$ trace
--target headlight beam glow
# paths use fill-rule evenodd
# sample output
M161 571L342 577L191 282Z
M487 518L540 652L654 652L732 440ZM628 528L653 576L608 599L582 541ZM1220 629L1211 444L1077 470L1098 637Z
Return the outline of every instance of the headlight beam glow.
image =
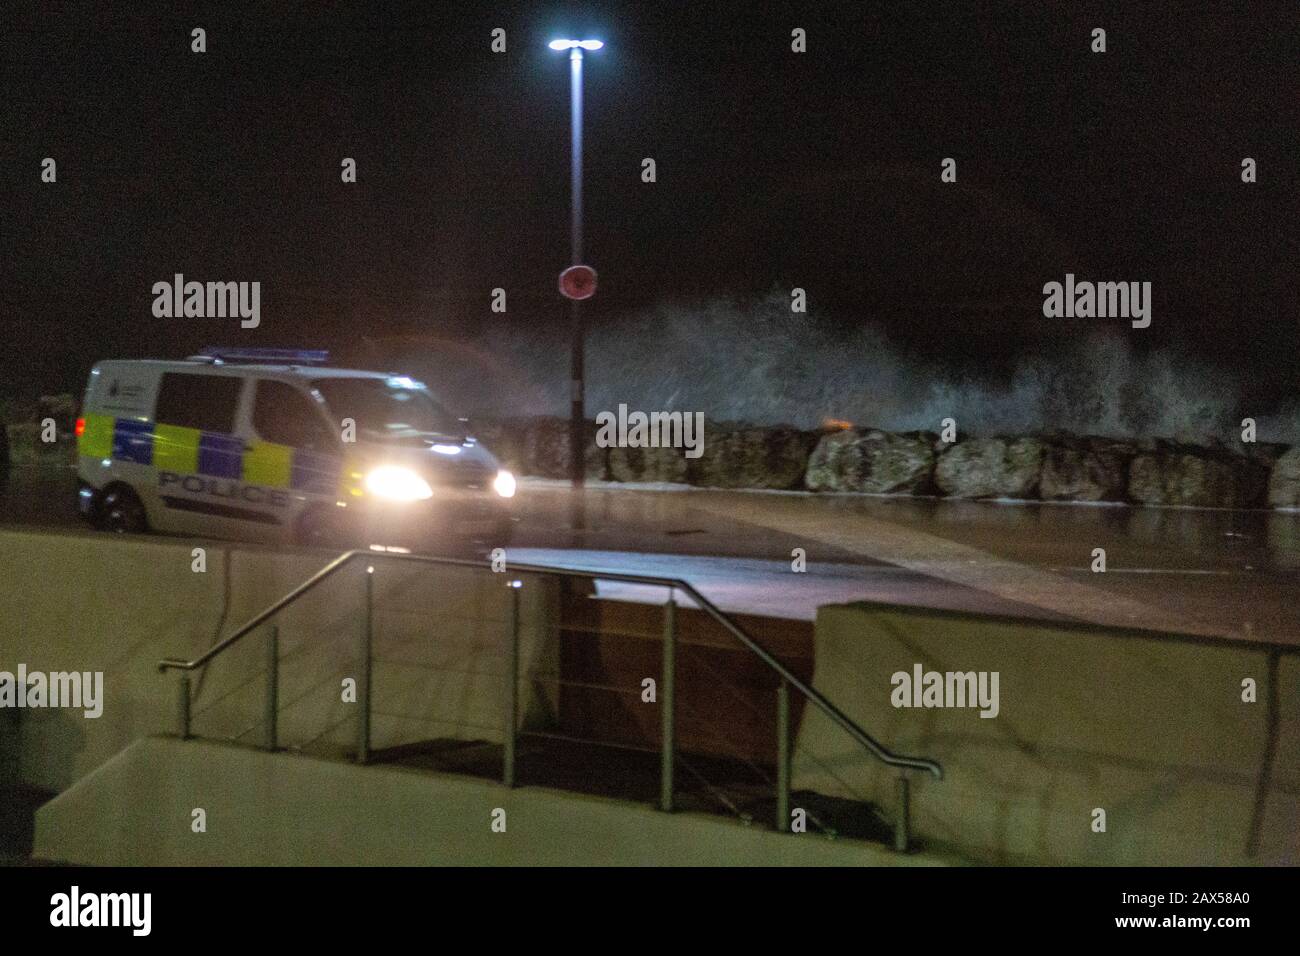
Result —
M516 492L517 484L516 479L510 471L501 468L498 472L496 477L493 482L493 488L500 497L505 498L510 498L514 496Z
M381 466L369 472L365 477L364 482L366 490L377 497L400 501L413 501L431 498L433 493L428 483L412 470L397 466Z

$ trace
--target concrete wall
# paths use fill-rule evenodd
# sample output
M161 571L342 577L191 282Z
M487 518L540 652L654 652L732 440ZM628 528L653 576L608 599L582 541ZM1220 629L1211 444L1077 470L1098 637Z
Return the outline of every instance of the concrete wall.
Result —
M934 858L900 855L870 844L805 835L784 835L717 817L662 813L640 805L531 788L509 789L488 781L326 761L198 741L144 739L37 811L35 857L89 865L799 865L925 865ZM194 833L191 826L195 807L206 811L206 833ZM505 810L505 833L491 831L492 812Z
M1264 646L859 604L822 607L817 615L814 686L895 752L932 757L944 764L946 780L913 774L913 829L924 839L980 861L1064 864L1300 864L1300 655ZM841 795L849 787L894 812L894 771L861 755L840 729L809 707L797 740L795 787ZM977 709L893 708L891 676L918 663L930 671L999 671L1000 714L982 719ZM1242 702L1242 679L1251 677L1258 683L1258 703ZM1094 808L1106 810L1106 833L1092 832Z
M6 743L6 760L23 782L46 789L63 790L141 736L176 731L178 676L158 674L155 664L164 657L193 658L322 567L330 554L282 553L245 546L207 545L207 572L192 571L192 543L171 539L0 531L0 611L8 625L0 634L0 671L103 671L106 701L102 717L87 720L79 710L17 710L17 740ZM376 560L372 746L379 748L435 737L499 740L502 710L501 655L507 612L504 575ZM280 620L280 737L282 745L334 750L354 747L356 706L342 701L341 680L357 674L365 564L346 569L286 611ZM265 636L256 632L195 676L193 732L206 736L261 741L264 702ZM555 644L557 602L552 584L529 578L521 590L523 709L529 720L544 720L553 708L545 676L559 672Z
M558 730L570 736L658 750L662 725L659 707L642 701L642 679L649 677L659 680L662 670L664 607L653 604L604 599L568 604L561 641L564 680ZM777 675L706 613L681 606L675 611L677 713L674 738L681 753L729 758L769 767L775 764ZM733 614L733 619L804 681L812 678L813 622ZM793 700L792 720L802 714L803 699Z

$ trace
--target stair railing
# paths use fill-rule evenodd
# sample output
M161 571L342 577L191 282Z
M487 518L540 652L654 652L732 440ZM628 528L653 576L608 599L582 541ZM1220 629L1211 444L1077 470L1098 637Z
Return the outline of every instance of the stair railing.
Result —
M667 600L664 606L661 686L660 809L670 813L674 808L676 753L676 594L680 591L781 678L777 693L777 746L776 821L778 831L790 830L791 747L790 690L796 690L876 760L897 770L893 849L905 853L910 841L910 789L907 771L924 771L942 780L941 764L931 759L894 753L880 743L819 692L801 680L717 606L684 580L651 576L512 563L508 577L510 592L504 711L503 782L507 787L515 784L518 707L519 631L519 574L578 578L667 588ZM193 660L169 658L159 662L159 672L179 671L178 706L179 735L185 740L191 736L191 675L348 565L363 559L396 561L491 570L489 563L456 558L363 550L346 551ZM371 685L374 599L372 562L366 569L364 592L364 618L361 641L361 675L357 689L358 717L356 758L361 764L370 760ZM274 662L278 644L278 630L272 627L269 641L266 748L276 749L275 714L278 672Z

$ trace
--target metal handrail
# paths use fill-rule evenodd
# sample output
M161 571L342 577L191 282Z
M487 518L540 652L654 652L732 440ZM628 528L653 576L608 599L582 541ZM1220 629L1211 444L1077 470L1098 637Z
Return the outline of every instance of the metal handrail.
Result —
M203 665L264 623L285 607L309 591L359 555L371 553L353 550L341 555L287 594L241 626L230 636L212 647L193 661L184 661L172 658L163 659L158 665L159 672L175 669L191 671Z
M895 754L878 742L819 692L807 685L688 582L678 579L523 564L510 564L510 572L573 577L679 589L791 686L802 694L876 759L891 767L928 771L937 779L944 777L941 765L932 759ZM192 661L169 658L158 663L160 673L173 669L191 671L204 665L345 566L358 558L394 560L440 565L490 569L490 564L465 559L353 549L343 553L290 592L242 625L229 636Z

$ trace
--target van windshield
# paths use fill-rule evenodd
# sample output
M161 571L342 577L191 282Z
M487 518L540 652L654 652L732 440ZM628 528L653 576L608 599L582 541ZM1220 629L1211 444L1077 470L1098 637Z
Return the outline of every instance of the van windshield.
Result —
M429 438L459 439L463 436L459 421L435 400L422 385L404 377L384 378L326 378L313 380L312 385L324 399L332 417L340 421L348 417L355 420L358 440L419 442Z

